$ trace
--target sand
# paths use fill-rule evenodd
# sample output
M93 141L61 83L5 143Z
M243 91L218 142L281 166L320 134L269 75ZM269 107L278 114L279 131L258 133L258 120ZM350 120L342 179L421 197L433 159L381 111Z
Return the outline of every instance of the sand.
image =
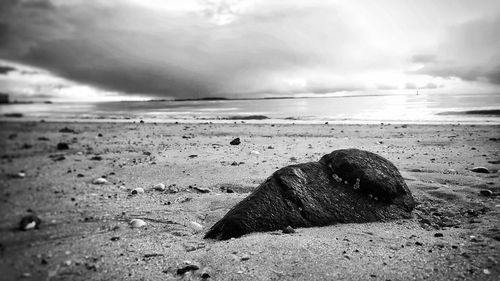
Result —
M0 280L188 280L200 280L203 269L214 280L499 280L500 272L500 172L500 125L377 125L209 124L95 123L5 122L0 124L1 169L0 180ZM323 155L337 149L352 147L372 151L392 161L400 170L418 203L412 219L364 224L344 224L312 228L299 228L295 234L284 234L279 231L252 234L223 242L203 239L204 233L233 206L280 167L300 162L316 161ZM39 229L21 231L16 229L21 217L31 213L38 215L43 221ZM177 276L177 269L183 267L185 260L197 264L201 269ZM131 228L127 223L137 217L148 224L141 228ZM151 189L159 182L179 192L159 191ZM482 165L490 170L489 174L475 173L469 169ZM109 184L95 185L91 181L102 176L107 177ZM69 150L56 150L59 142L69 143ZM144 194L131 195L131 190L140 187L146 189ZM228 144L235 137L241 137L241 145ZM22 171L27 175L23 179L10 176ZM481 190L491 190L492 196L480 195ZM65 127L72 129L77 133L58 132ZM197 187L210 189L208 193L198 192ZM200 232L192 222L200 223L203 228ZM98 154L102 160L90 160Z

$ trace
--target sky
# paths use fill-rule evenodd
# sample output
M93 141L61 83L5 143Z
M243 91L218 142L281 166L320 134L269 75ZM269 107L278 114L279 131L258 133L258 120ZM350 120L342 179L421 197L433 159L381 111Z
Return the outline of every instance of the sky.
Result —
M13 98L63 101L143 99L148 98L192 98L215 97L242 98L305 95L330 95L350 93L399 93L421 91L432 93L489 92L500 93L500 0L376 0L323 1L315 0L240 0L226 1L202 0L1 0L0 5L0 92L9 93Z

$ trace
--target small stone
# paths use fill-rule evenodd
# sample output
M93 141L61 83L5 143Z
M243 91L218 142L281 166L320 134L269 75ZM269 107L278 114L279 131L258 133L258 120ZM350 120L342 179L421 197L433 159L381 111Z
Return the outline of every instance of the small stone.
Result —
M246 261L250 259L250 256L248 255L244 255L241 257L241 261Z
M239 145L241 142L239 137L234 139L230 142L230 145Z
M24 172L20 172L16 174L17 179L18 178L22 178L21 179L26 177L26 174Z
M252 155L260 155L260 152L256 150L254 150L249 153Z
M483 273L487 275L491 274L490 270L488 269L483 269Z
M155 190L160 191L165 191L166 189L166 188L165 184L161 183L159 183L153 186L154 191Z
M189 271L194 271L199 269L201 267L198 264L192 263L188 261L186 261L184 266L177 269L177 275L182 275Z
M285 234L291 234L297 232L290 226L286 226L288 227L286 227L281 231Z
M116 236L112 237L109 239L112 241L116 241L120 240L120 237Z
M201 193L210 193L211 190L209 188L199 187L194 187L194 189Z
M454 169L448 169L444 171L446 172L444 173L449 174L457 174L457 171Z
M190 222L189 223L189 227L193 229L196 232L201 232L203 230L203 226L200 224L196 222L192 221Z
M94 179L92 183L94 184L98 184L99 185L108 183L107 179L103 178L96 178L98 179Z
M210 272L211 274L211 269L208 267L206 267L202 269L201 273L200 277L201 275L201 278L206 279L211 277Z
M64 267L65 266L69 266L67 267L71 266L72 262L71 260L67 260L63 262Z
M103 157L98 155L94 156L89 159L95 161L99 161L103 160Z
M434 236L435 237L443 237L444 236L443 233L437 232L439 233L435 233Z
M66 143L60 142L62 143L58 143L57 146L57 150L67 150L69 149L69 145Z
M471 169L472 172L479 173L486 173L486 174L490 173L489 169L488 169L485 167L475 167Z
M146 225L146 222L141 219L132 219L129 224L133 228L138 228L142 227Z
M482 190L481 189L480 194L484 196L489 197L493 195L493 192L490 190Z
M143 188L136 188L132 190L131 193L132 194L134 195L139 194L143 194L145 192Z
M80 151L75 154L80 156L84 154L82 153L84 152Z
M23 278L30 278L31 277L31 273L25 272L27 273L24 273L20 276Z
M36 216L37 215L29 214L31 215L24 216L21 220L19 224L19 229L24 231L34 229L38 229L40 224L41 224L41 219Z

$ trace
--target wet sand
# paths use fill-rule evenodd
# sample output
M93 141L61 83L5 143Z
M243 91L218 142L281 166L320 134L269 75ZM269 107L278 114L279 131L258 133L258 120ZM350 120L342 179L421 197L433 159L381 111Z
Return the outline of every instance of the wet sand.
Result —
M1 168L0 181L0 280L179 280L200 280L204 271L215 280L498 280L500 273L500 172L500 125L379 125L207 124L5 122L0 125ZM409 220L361 224L342 224L323 227L297 229L296 234L284 234L279 231L253 234L223 242L203 239L204 232L277 169L294 163L314 161L333 150L352 147L375 152L391 161L398 167L419 204ZM43 221L39 229L21 231L16 229L21 217L34 212ZM178 276L177 269L183 267L185 260L197 264L201 269ZM131 228L128 223L133 218L141 218L148 224L141 228ZM476 173L470 170L478 166L488 167L490 174ZM105 176L109 184L93 185L92 180ZM167 191L152 190L156 183L165 183ZM131 190L140 187L146 189L144 194L131 195ZM69 150L57 150L57 143L69 143ZM228 144L235 137L241 137L241 145ZM73 129L75 133L59 132L64 128ZM12 177L22 171L25 178ZM202 224L201 232L192 222Z

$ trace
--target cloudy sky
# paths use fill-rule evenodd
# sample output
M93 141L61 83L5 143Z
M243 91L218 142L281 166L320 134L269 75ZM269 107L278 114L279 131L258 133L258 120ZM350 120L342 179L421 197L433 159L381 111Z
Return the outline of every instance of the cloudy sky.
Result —
M340 93L367 93L420 91L437 92L500 92L500 1L496 0L376 0L322 1L308 0L237 0L231 1L187 0L0 0L0 91L21 98L64 100L105 99L134 99L144 97L166 98L291 96L300 94L325 95Z

